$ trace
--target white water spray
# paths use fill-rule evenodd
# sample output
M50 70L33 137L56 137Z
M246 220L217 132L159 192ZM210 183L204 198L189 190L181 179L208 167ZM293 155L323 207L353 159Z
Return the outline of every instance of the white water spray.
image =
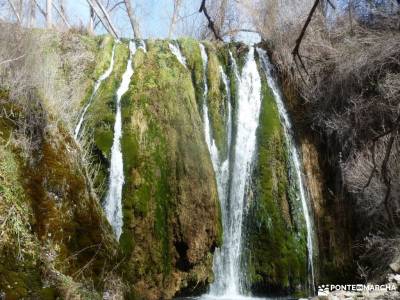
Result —
M180 50L179 46L176 45L172 43L169 43L169 47L170 51L174 54L178 61L186 68L187 68L186 63L186 59L182 54Z
M243 281L242 274L240 267L240 258L242 251L242 227L245 198L245 189L251 173L251 166L256 150L256 130L258 126L262 99L261 94L261 80L258 71L257 65L254 58L254 49L252 46L247 55L245 64L242 71L241 79L239 83L238 96L237 132L234 153L234 163L232 169L232 174L230 190L230 208L229 206L230 217L228 247L228 254L230 259L231 279L224 294L235 295L240 294L243 290L242 285Z
M95 83L93 90L88 102L83 109L79 120L75 128L74 133L74 138L77 140L79 137L81 130L82 125L84 121L84 118L86 114L88 109L93 101L94 98L102 82L109 77L113 69L114 64L115 46L115 42L112 51L111 58L109 67L99 78Z
M124 183L123 160L121 149L122 126L121 105L121 97L127 92L129 88L131 77L133 74L132 61L132 57L136 51L136 45L131 41L129 46L130 50L130 55L125 73L123 74L121 83L117 91L116 100L116 112L114 128L114 134L113 143L111 151L111 158L109 182L109 188L105 199L104 206L106 217L111 224L118 241L122 231L122 198L122 188Z
M314 283L313 250L313 235L314 235L312 222L312 218L310 212L308 195L305 188L305 182L302 170L302 166L300 156L294 140L294 135L291 122L283 101L282 95L278 85L272 73L272 68L267 54L264 50L257 48L257 52L259 53L261 60L263 69L265 73L269 86L273 92L283 127L286 141L288 146L291 158L293 162L296 179L299 190L299 194L302 206L303 213L305 220L307 231L308 266L310 275L310 286L314 292Z
M251 166L256 148L256 130L258 126L261 106L261 82L254 56L254 48L250 48L242 74L240 78L235 61L231 55L231 63L238 81L238 108L236 142L235 147L231 149L233 154L232 176L229 182L229 157L221 164L219 160L218 150L214 141L211 137L210 124L208 115L207 98L208 87L206 77L206 71L208 59L204 46L200 44L201 55L203 60L205 89L204 93L203 112L204 132L216 175L219 196L221 204L224 233L223 237L224 241L221 249L217 249L214 258L214 266L215 282L211 285L209 294L203 298L244 299L240 294L244 292L242 287L243 279L240 264L242 249L242 227L245 196L245 189L251 173ZM229 100L228 111L228 149L231 148L232 121L231 106ZM227 95L230 95L229 82L225 74L221 71L221 77L226 87Z

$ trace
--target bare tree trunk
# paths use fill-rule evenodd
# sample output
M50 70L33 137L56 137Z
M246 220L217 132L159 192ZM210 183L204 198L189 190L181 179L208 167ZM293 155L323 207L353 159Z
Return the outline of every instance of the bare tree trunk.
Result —
M24 9L23 0L19 0L18 7L18 13L20 17L21 21L21 23L23 22L24 18L24 14L23 7Z
M47 0L46 3L46 20L47 28L51 28L52 26L52 0Z
M94 23L95 13L93 8L91 6L90 8L90 17L88 27L88 33L92 35L94 34Z
M62 11L63 10L60 10L53 2L52 5L56 11L62 19L65 24L68 27L66 28L71 28L71 27L66 17Z
M350 32L352 35L353 31L353 24L352 9L352 2L353 1L349 0L348 5L349 20L350 26Z
M225 23L228 0L221 0L220 6L218 10L218 13L216 23L216 27L219 33L222 34L224 25Z
M65 19L66 22L69 23L69 20L67 12L65 8L64 0L59 0L59 2L60 10Z
M110 34L116 38L118 38L118 35L116 30L112 23L107 11L101 3L101 2L97 0L91 1L93 0L87 0L88 3L98 17L105 28Z
M46 13L42 7L41 7L37 1L38 0L33 0L33 1L36 5L40 12L43 16L45 19L46 17Z
M168 34L168 38L172 38L171 37L174 33L176 23L178 18L180 5L181 5L181 0L174 0L174 7L173 14L172 16L170 25Z
M21 24L21 20L20 15L19 15L17 10L13 2L11 1L13 0L8 0L9 3L12 9L14 14L16 17L18 23Z
M32 28L36 26L36 5L35 1L31 0L30 2L29 11L29 26Z
M132 29L134 36L134 38L136 38L140 39L141 37L139 26L139 23L138 23L132 7L131 0L124 0L126 8L127 13L129 17Z

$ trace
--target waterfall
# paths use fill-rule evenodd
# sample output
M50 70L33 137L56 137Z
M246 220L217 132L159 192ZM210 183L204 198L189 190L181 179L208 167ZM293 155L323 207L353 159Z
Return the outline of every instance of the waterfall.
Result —
M205 138L210 154L216 176L219 198L221 203L223 224L223 245L221 249L217 249L214 258L214 268L215 280L210 289L210 294L204 297L210 298L221 296L225 298L238 298L243 291L242 285L243 279L240 264L242 249L242 227L245 198L245 191L251 172L251 166L256 148L256 130L258 126L261 106L261 82L254 56L254 47L249 48L242 74L240 78L235 61L230 54L231 64L238 80L238 108L236 142L233 149L230 144L232 131L232 117L230 100L228 106L228 112L227 133L228 147L233 153L233 165L230 167L230 154L224 162L220 163L219 159L218 150L212 137L208 113L207 98L208 88L206 74L208 59L204 46L200 44L201 55L203 60L204 82L203 117ZM229 80L220 68L221 76L228 96L230 97ZM230 178L229 174L229 168L233 171Z
M170 51L174 54L178 61L186 68L187 68L186 64L186 60L184 56L182 54L178 46L172 43L169 43L169 47Z
M267 54L264 50L257 48L257 52L259 53L261 59L262 67L265 73L269 86L273 93L284 130L285 139L288 146L290 156L293 163L294 172L299 190L299 194L300 198L307 231L308 266L310 277L309 281L312 291L314 291L314 283L313 250L313 234L314 236L312 218L310 212L308 195L306 191L300 156L294 139L294 135L291 122L283 101L283 97L276 81L272 73L272 68Z
M230 87L229 80L221 66L220 71L221 78L224 84L227 96L227 105L228 109L227 122L227 131L228 153L227 158L221 164L218 151L215 141L212 137L211 129L208 111L207 96L208 92L207 75L207 70L208 58L205 50L204 45L200 44L200 48L203 65L203 74L204 88L203 103L202 107L203 113L204 132L205 138L210 154L216 178L219 200L221 205L223 232L223 241L228 240L228 212L226 208L227 207L229 183L229 156L231 140L232 124L232 118L230 96ZM225 242L221 249L216 249L214 256L214 263L213 268L215 276L215 281L210 288L210 294L216 294L218 290L225 289L227 280L226 276L232 274L228 269L229 263L227 263L228 256L226 255L227 249Z
M226 242L229 243L229 255L231 263L232 275L232 279L229 283L227 292L234 295L242 292L242 273L240 269L240 258L242 251L242 228L243 214L245 199L245 190L251 171L251 165L256 149L256 130L258 126L262 99L261 94L261 81L256 62L254 58L254 49L252 46L247 55L245 64L243 68L239 84L238 97L238 106L237 127L236 140L234 152L234 161L232 169L232 174L230 190L230 205L229 209L230 215L229 240Z
M95 83L93 90L88 102L83 109L79 120L74 131L74 138L77 140L79 137L81 130L82 125L87 111L91 104L102 82L109 77L113 69L114 64L115 46L115 42L112 49L112 51L111 58L109 67L99 78Z
M121 107L121 97L128 91L130 83L131 77L133 74L132 61L132 57L136 51L136 47L133 42L130 42L129 49L130 47L130 56L127 63L127 68L122 77L122 81L117 91L116 100L116 112L114 128L114 133L113 144L111 150L111 157L109 181L109 186L106 198L105 199L104 207L106 214L108 220L112 226L118 240L122 231L122 205L121 201L122 195L122 188L124 183L123 160L121 149L122 124Z

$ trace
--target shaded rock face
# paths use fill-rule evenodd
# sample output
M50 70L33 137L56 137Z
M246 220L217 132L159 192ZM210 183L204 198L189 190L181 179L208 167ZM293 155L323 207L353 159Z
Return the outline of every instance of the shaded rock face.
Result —
M316 274L317 282L322 283L332 282L343 283L354 281L357 277L356 272L357 268L354 261L354 250L353 243L356 238L355 233L356 226L353 220L357 220L354 214L354 202L350 196L343 187L342 176L339 170L336 148L332 145L327 145L324 141L324 137L320 135L311 128L303 125L307 123L307 111L291 82L285 78L284 74L279 74L281 81L283 93L286 99L287 107L292 117L296 132L296 136L303 162L305 176L311 200L318 243L318 257Z

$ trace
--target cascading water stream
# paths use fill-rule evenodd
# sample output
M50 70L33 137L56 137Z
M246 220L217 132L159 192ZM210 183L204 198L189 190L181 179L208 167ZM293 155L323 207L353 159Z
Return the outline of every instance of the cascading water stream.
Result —
M261 106L261 82L254 56L254 47L250 48L242 73L240 77L234 60L231 54L231 63L238 80L238 108L236 138L235 147L228 146L233 152L233 165L229 166L229 154L226 161L221 164L219 160L218 150L212 137L208 113L207 98L208 89L206 74L208 59L204 46L200 44L201 55L203 60L204 78L205 83L203 105L203 117L205 137L210 153L217 180L219 198L221 203L224 235L224 242L222 248L217 250L215 255L214 266L215 281L210 288L210 294L204 297L221 297L228 299L241 298L244 291L242 285L243 280L240 268L240 263L242 248L242 226L245 195L245 191L251 172L251 164L253 160L256 148L256 130L258 126ZM230 144L232 131L230 102L228 108L228 144ZM226 88L227 94L230 95L229 84L226 76L222 71L221 76ZM229 171L231 167L232 175L229 181Z
M186 61L185 57L182 54L178 46L172 43L169 43L169 47L170 51L174 54L178 61L186 68L187 68Z
M234 162L232 168L232 173L229 200L230 204L229 210L230 212L229 233L230 237L227 241L231 266L233 272L231 280L228 284L225 294L234 295L240 294L243 290L242 285L243 280L241 276L243 272L240 269L240 259L242 251L242 230L243 214L245 198L245 189L251 173L251 166L256 150L256 132L259 122L259 117L261 106L261 81L256 62L254 58L254 48L250 47L246 60L242 70L241 79L239 83L238 96L237 131L234 152Z
M74 133L74 137L76 140L79 138L81 130L85 115L93 100L102 82L109 77L113 69L114 64L115 46L115 42L112 51L111 58L109 67L99 78L95 83L93 90L88 102L83 109L79 120L75 128Z
M299 194L302 206L303 213L305 220L307 231L308 266L310 275L310 285L313 292L314 292L314 287L315 279L314 281L313 252L313 236L314 234L311 213L310 215L309 201L304 180L300 156L294 140L294 135L291 122L283 101L282 95L278 85L272 73L272 68L267 54L264 50L257 48L257 52L259 53L261 59L262 67L265 73L269 86L273 92L283 127L286 141L288 146L290 156L293 162L294 172L299 190Z
M131 41L129 47L130 49L130 56L128 60L127 68L122 77L121 83L117 91L116 100L116 112L114 128L114 134L113 143L111 151L111 157L109 181L109 187L104 205L106 216L111 225L118 241L122 231L122 202L121 204L122 196L122 188L124 183L123 160L121 149L122 124L121 107L121 97L127 92L129 88L131 77L133 75L132 58L136 50L136 45Z

